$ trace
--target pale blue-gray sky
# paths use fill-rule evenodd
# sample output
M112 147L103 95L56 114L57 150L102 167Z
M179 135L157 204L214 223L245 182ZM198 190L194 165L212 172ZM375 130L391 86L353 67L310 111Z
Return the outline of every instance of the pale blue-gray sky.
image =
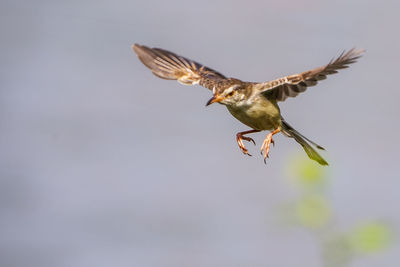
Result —
M266 167L257 151L265 133L254 134L258 147L249 146L251 158L242 155L236 145L235 132L248 129L231 117L222 105L205 106L211 92L198 86L190 87L156 78L138 60L130 48L134 42L164 48L196 60L227 75L247 80L263 81L306 70L326 63L343 50L356 46L367 50L365 56L356 64L310 89L306 93L280 104L283 115L296 129L328 149L323 154L330 163L331 182L330 195L339 224L351 226L361 220L373 218L385 219L399 227L400 217L398 210L400 181L398 172L399 100L400 93L397 83L400 40L398 32L400 5L398 1L175 1L52 1L1 1L0 6L0 142L1 146L0 191L0 266L88 266L320 266L319 252L311 237L304 231L282 229L276 225L276 206L293 197L293 191L285 179L285 169L293 154L305 152L292 140L279 135ZM398 262L399 246L395 245L391 250L357 262L351 266L393 266Z

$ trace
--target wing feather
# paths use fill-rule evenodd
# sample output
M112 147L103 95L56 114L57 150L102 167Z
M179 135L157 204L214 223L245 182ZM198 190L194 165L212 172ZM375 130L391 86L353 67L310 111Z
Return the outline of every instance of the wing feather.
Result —
M353 48L347 52L343 51L338 58L331 60L327 65L297 74L288 76L264 83L260 83L255 86L261 93L269 97L275 98L278 101L284 101L288 97L294 97L303 92L309 87L314 86L320 81L326 79L328 75L337 73L339 69L344 69L349 67L348 65L356 62L361 56L364 51Z
M162 49L158 48L151 48L137 44L134 44L132 48L143 64L149 68L156 76L164 79L175 80L186 85L190 85L199 84L211 90L218 84L225 80L225 76L214 70L194 61Z

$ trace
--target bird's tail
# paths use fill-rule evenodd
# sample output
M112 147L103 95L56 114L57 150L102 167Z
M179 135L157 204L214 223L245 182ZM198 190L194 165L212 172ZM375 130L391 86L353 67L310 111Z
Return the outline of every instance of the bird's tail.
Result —
M319 149L324 150L324 148L307 138L301 134L297 131L285 121L282 118L282 132L289 137L293 138L302 146L309 157L309 158L314 160L321 164L322 165L328 165L327 161L320 156L316 150L310 145L312 145Z

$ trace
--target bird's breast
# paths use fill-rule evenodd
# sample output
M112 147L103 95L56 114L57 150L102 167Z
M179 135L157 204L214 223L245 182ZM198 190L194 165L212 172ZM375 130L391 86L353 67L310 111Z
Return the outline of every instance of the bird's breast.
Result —
M279 108L276 102L273 102L263 97L249 101L243 102L237 105L232 105L227 107L230 113L237 119L244 124L254 129L259 130L273 130L279 128L281 125L281 117Z

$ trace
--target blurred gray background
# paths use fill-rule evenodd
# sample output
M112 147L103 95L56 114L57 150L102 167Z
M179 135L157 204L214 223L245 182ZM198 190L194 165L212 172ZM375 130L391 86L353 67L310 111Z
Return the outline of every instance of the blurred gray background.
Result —
M399 108L398 64L400 53L399 17L400 1L320 1L312 0L290 1L91 1L6 1L0 2L0 167L0 266L196 266L322 266L319 247L310 233L300 228L284 226L277 215L277 207L296 196L296 191L289 181L286 169L296 154L305 154L297 143L283 136L276 137L268 163L264 165L258 150L266 133L253 134L258 146L247 145L253 157L245 157L236 146L235 133L248 128L236 121L221 104L203 107L210 96L210 91L197 86L191 87L156 78L139 61L131 49L133 42L164 48L200 62L229 76L249 81L263 81L302 71L325 64L343 50L357 46L368 51L357 63L322 82L296 98L281 103L282 114L297 130L328 149L321 154L330 162L328 196L333 208L337 227L351 227L361 221L372 218L388 221L395 228L400 225L398 160ZM353 267L394 266L399 262L400 248L395 241L389 249L351 262Z

